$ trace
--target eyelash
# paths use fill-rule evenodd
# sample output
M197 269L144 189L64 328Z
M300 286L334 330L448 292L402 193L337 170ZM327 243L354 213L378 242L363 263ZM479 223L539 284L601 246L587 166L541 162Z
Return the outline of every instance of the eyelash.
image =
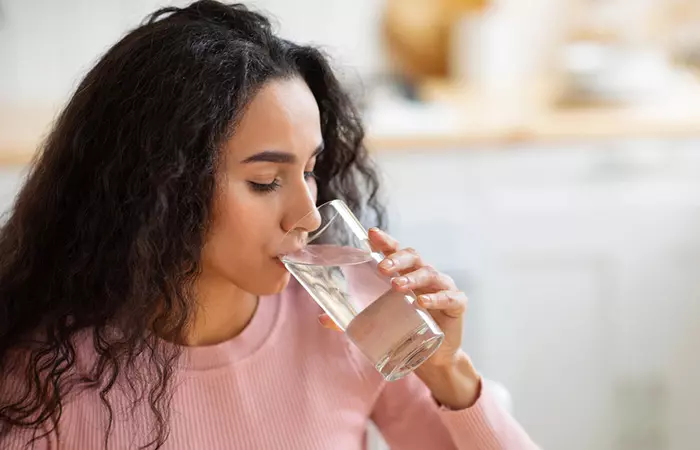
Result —
M258 183L249 181L251 188L256 192L265 193L269 193L274 191L280 187L279 179L275 179L273 182L265 184L263 183ZM312 172L304 172L304 178L308 180L311 179L316 179L316 175Z

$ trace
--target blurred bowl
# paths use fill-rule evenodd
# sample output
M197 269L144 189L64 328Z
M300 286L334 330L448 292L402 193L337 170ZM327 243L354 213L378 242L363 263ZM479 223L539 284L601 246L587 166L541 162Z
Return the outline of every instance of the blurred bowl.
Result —
M563 64L565 91L563 97L597 101L623 103L643 102L657 97L668 89L674 77L674 71L665 53L653 48L636 48L617 44L593 42L578 42L570 44L566 47Z

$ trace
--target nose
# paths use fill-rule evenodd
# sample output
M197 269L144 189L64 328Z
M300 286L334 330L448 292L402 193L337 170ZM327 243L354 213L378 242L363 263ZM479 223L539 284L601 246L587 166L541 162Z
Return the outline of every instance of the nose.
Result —
M284 232L295 230L303 232L313 232L321 226L322 219L316 207L316 190L309 184L303 181L303 189L299 189L293 196L287 204L288 208L283 220L282 227Z

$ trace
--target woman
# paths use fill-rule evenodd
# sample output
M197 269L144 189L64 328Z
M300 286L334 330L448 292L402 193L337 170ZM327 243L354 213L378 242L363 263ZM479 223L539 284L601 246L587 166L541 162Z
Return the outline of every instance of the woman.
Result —
M415 289L447 334L443 346L415 375L387 384L343 336L318 326L319 310L277 261L275 245L294 224L317 204L340 197L361 217L381 223L377 178L363 146L363 132L358 116L319 51L276 38L265 18L242 7L202 0L186 8L162 8L108 51L86 77L55 124L0 235L0 447L51 449L361 449L368 419L373 419L394 449L535 448L524 432L493 400L466 356L459 348L466 299L449 278L432 270L411 250L401 249L391 237L376 229L371 232L372 243L389 257L381 264L387 274L401 272L396 289ZM321 314L320 321L330 327L330 320Z

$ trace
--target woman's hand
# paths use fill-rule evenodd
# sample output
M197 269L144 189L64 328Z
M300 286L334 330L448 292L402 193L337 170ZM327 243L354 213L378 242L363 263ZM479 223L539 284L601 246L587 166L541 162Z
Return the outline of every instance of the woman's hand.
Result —
M392 277L392 285L398 291L415 293L420 305L427 309L445 334L445 339L437 351L417 369L416 373L432 391L434 397L441 403L456 409L464 408L472 405L479 396L480 378L466 355L461 349L463 318L466 312L468 300L466 294L458 289L452 279L424 262L416 251L409 248L401 249L397 241L383 231L373 228L369 230L369 242L375 250L384 253L385 259L378 265L380 272ZM328 328L336 328L332 320L327 315L321 315L320 322Z

